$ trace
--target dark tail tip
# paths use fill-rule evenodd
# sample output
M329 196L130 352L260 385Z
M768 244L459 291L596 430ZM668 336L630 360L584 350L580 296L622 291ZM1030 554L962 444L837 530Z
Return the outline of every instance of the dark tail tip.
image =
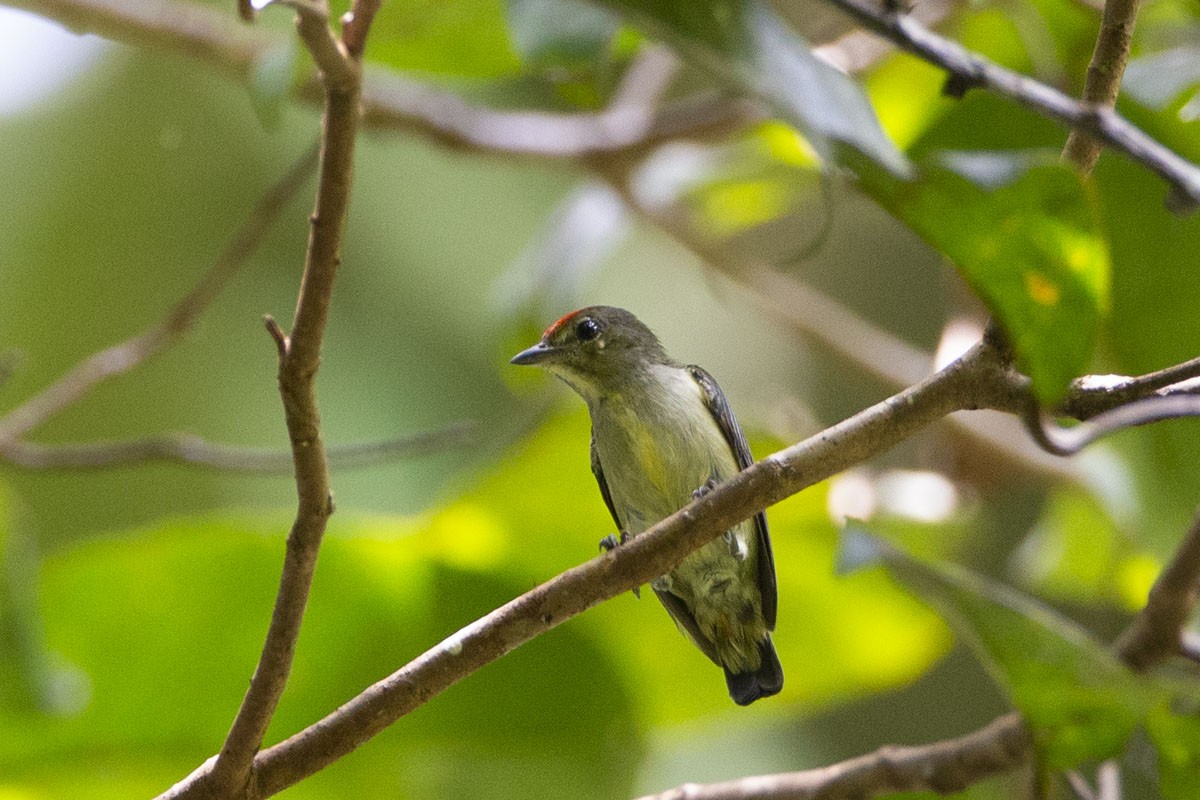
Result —
M769 635L758 644L762 664L756 671L735 674L726 669L725 673L729 694L736 704L745 706L761 698L775 695L781 691L784 679L782 667Z

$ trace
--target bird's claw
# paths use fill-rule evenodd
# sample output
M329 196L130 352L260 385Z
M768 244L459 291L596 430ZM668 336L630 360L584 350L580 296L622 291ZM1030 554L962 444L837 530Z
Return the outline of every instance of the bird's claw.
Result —
M692 492L693 500L701 498L713 490L718 484L716 478L710 477L705 483Z
M615 535L611 534L604 537L599 541L599 548L605 552L610 552L618 546L627 542L630 537L626 532L621 531L619 540ZM640 599L640 587L634 587L632 591L636 598Z
M625 531L621 531L618 539L616 535L611 534L602 538L599 543L599 547L605 552L609 552L618 546L627 542L630 537Z

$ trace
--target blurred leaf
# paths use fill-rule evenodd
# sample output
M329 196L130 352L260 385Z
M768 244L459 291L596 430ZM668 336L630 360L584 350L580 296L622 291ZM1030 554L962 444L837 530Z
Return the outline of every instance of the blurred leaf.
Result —
M512 43L525 62L541 67L554 66L574 69L589 66L607 55L620 25L620 20L612 14L582 0L506 0L506 11Z
M849 581L837 579L832 572L836 531L825 509L825 484L821 484L768 510L777 565L780 601L775 639L787 678L781 699L810 707L829 704L880 689L905 684L924 672L948 647L948 635L937 619L878 575L861 575ZM498 467L442 513L451 514L467 509L490 514L506 540L518 543L521 559L544 578L599 554L598 540L614 530L588 466L589 419L582 407L574 413L557 416L498 463ZM620 667L618 673L638 697L637 706L649 724L675 723L728 712L732 708L720 671L681 636L652 595L644 590L640 601L628 593L585 614L604 631L603 638ZM780 443L753 441L754 451L760 456L779 448Z
M288 38L265 52L257 60L249 79L249 91L252 105L265 127L272 129L280 123L284 110L291 98L291 92L299 83L311 76L312 64L306 50L299 48L294 39Z
M1129 671L1112 653L1078 626L1037 602L1006 587L993 584L950 563L927 564L914 559L857 526L848 526L843 535L843 564L851 569L882 562L893 576L938 610L959 634L974 646L1029 723L1040 759L1052 770L1074 767L1087 760L1100 760L1117 755L1131 732L1143 721L1155 698L1150 686Z
M1052 491L1039 519L1016 554L1014 567L1028 586L1048 597L1078 602L1117 601L1119 597L1114 579L1122 551L1129 548L1102 507L1092 496L1073 486Z
M1062 396L1070 380L1084 372L1091 358L1098 327L1109 304L1109 255L1093 199L1074 171L1038 153L940 153L923 165L920 177L908 182L869 179L865 186L874 197L952 261L1008 333L1016 351L1018 364L1032 379L1035 395L1046 405Z
M1200 83L1200 46L1182 46L1133 59L1128 64L1122 82L1123 91L1143 104L1155 110L1164 110L1186 91Z
M1200 718L1194 713L1184 715L1172 712L1164 703L1153 710L1147 720L1147 730L1157 750L1160 790L1165 800L1193 800L1196 796L1196 787L1200 785Z
M861 88L852 78L814 57L807 45L768 4L759 0L601 0L604 4L619 10L653 35L661 37L678 49L682 56L716 77L768 100L787 121L799 127L823 158L833 161L838 154L835 145L845 145L897 175L908 174L909 165L883 131Z
M512 45L504 12L504 0L398 0L383 3L373 23L365 54L367 61L401 70L410 70L471 79L495 78L520 74L520 60ZM339 0L331 4L334 15L340 17L349 7L347 0Z
M116 784L140 795L178 779L211 753L224 735L261 647L278 577L288 519L282 514L171 521L142 531L77 547L48 561L42 589L48 642L90 680L91 702L73 718L56 718L8 710L0 713L0 792L51 787L57 796L88 797L97 786L110 796ZM641 749L634 707L601 641L585 624L575 624L540 638L473 676L376 738L357 753L291 791L296 797L338 797L389 794L510 798L559 794L604 798L627 793ZM486 514L459 512L440 518L335 518L324 545L291 679L268 737L273 742L312 722L453 632L532 585L518 554Z
M13 496L6 484L0 482L0 709L30 710L37 709L48 711L46 702L51 670L45 653L36 599L38 560L32 539L18 528L13 511Z

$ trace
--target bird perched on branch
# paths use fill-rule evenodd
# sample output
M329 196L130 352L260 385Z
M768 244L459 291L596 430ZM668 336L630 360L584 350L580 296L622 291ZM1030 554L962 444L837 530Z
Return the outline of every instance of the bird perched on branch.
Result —
M653 332L628 311L610 306L593 306L567 314L548 328L538 343L512 357L511 364L541 366L569 385L587 404L592 422L591 467L621 537L607 537L601 544L609 549L645 530L751 464L753 460L744 435L716 381L700 367L683 365L670 358ZM782 690L783 672L770 635L776 622L777 592L773 558L765 516L760 512L689 555L671 572L652 581L651 587L685 636L725 672L729 694L742 706Z

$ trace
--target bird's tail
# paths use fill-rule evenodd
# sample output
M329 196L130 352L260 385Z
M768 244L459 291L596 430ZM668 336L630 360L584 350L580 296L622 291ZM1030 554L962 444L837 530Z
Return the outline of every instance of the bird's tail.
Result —
M760 658L760 665L756 670L735 674L725 667L725 674L729 693L734 702L742 706L748 705L758 699L776 694L781 691L784 679L782 667L769 634L758 643Z

